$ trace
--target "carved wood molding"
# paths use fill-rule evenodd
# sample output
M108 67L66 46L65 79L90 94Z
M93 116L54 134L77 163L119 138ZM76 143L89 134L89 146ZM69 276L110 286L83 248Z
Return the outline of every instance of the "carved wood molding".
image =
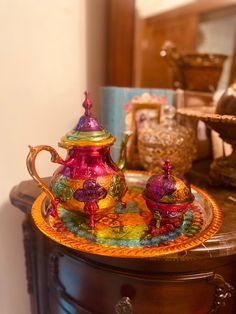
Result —
M22 226L23 232L23 240L24 246L25 260L26 270L27 286L27 290L29 294L33 294L34 292L34 283L33 285L34 279L34 272L33 268L35 256L35 241L34 230L33 230L31 221L28 215L26 218L23 222Z

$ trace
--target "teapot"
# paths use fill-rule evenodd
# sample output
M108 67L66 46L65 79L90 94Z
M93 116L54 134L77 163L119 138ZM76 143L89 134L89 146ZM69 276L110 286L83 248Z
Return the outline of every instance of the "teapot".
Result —
M200 53L196 52L194 53L180 54L177 49L175 45L170 41L166 41L162 47L160 51L160 56L166 59L167 64L171 68L172 72L173 82L173 88L180 88L194 91L211 92L215 92L222 72L224 62L227 58L227 56L222 54L204 53Z
M83 105L85 112L80 118L78 123L73 130L69 132L63 137L59 143L60 147L67 149L67 156L64 161L53 147L45 145L30 147L30 151L27 158L27 167L29 172L33 178L47 195L51 202L48 213L53 216L57 216L57 208L58 204L68 210L76 210L85 213L89 218L89 226L93 228L95 224L94 220L95 214L108 208L113 206L117 203L122 202L122 198L126 192L127 188L125 178L122 169L125 165L126 146L129 134L124 132L122 140L119 160L116 166L110 155L110 148L115 141L115 137L100 125L96 118L91 113L92 104L88 97L88 92L85 92L85 98ZM48 151L51 155L51 161L60 165L53 175L50 182L50 187L45 184L38 174L35 164L36 157L40 151Z

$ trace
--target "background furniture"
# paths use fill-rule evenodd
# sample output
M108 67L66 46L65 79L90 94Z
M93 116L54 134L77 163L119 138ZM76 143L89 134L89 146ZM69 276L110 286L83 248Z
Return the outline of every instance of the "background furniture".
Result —
M106 257L74 251L56 243L46 237L35 227L30 214L31 205L36 197L40 192L33 181L24 181L12 189L10 197L12 203L26 214L23 226L28 286L33 314L52 314L121 313L173 314L173 308L175 313L187 314L192 313L204 314L209 313L222 313L227 314L236 312L236 300L233 291L236 284L235 262L236 258L236 215L235 210L236 192L219 187L214 189L208 187L208 191L213 194L223 208L224 213L223 224L219 233L199 247L177 254L155 259L125 259ZM197 163L189 175L190 180L201 187L206 184L208 168L208 163Z
M154 87L163 88L172 88L172 75L165 61L160 55L160 50L164 42L167 40L174 42L181 53L195 51L199 42L203 39L199 31L199 24L206 14L217 12L217 14L225 14L225 11L233 12L235 9L235 0L216 0L202 1L204 0L191 1L187 4L180 6L175 6L167 11L161 12L155 15L145 18L140 17L137 11L137 7L134 0L111 0L108 2L107 15L108 30L107 37L107 56L105 85L116 86ZM232 56L232 63L228 73L229 83L233 81L235 77L236 51L236 43L234 49L227 54ZM218 46L224 46L224 44L218 40ZM150 2L147 6L153 6L153 2Z

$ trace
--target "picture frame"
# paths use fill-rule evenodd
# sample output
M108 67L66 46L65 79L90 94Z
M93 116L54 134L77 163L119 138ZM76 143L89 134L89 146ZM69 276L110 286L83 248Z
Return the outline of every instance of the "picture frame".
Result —
M127 152L127 162L128 168L133 169L141 169L142 167L139 160L138 143L138 137L140 132L144 129L150 128L155 126L155 125L160 123L161 119L161 110L162 104L159 102L141 102L133 101L132 104L132 112L130 128L131 135L128 143Z

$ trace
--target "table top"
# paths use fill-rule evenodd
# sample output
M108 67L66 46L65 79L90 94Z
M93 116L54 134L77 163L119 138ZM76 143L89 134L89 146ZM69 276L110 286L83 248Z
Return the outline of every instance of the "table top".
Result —
M222 207L223 215L223 222L219 231L213 237L197 247L189 250L157 258L164 260L192 260L205 258L209 258L232 255L236 254L236 213L235 209L236 205L236 190L230 187L216 186L210 185L208 181L209 162L196 162L194 165L190 173L186 174L188 179L192 184L199 186L201 189L205 189L209 194L213 196L218 203ZM13 188L10 194L10 198L13 205L21 209L26 213L30 213L32 205L34 201L40 193L41 191L32 180L31 180L21 182L21 183ZM49 178L44 179L49 183Z

